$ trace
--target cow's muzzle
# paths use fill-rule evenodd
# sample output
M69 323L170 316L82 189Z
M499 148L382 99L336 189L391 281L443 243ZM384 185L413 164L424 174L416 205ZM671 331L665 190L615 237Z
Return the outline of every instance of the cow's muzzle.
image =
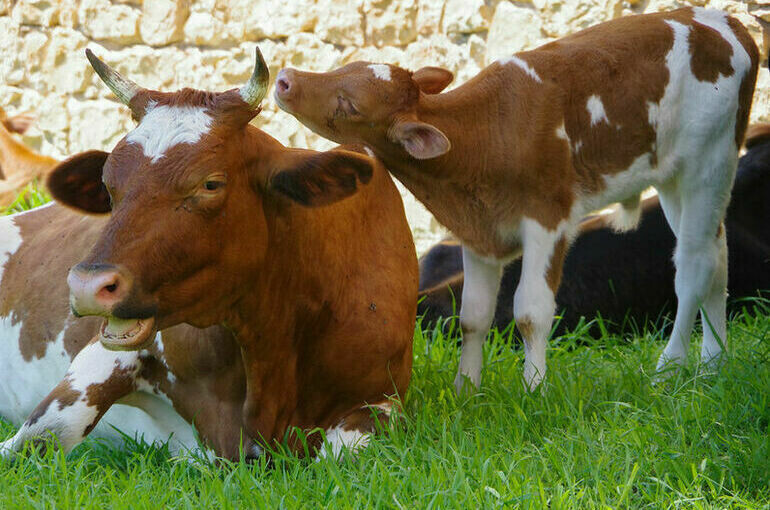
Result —
M132 350L141 348L151 337L155 329L155 321L153 316L147 313L136 314L136 319L125 313L131 308L126 306L126 301L132 293L132 284L133 280L128 272L116 266L104 264L85 264L81 263L71 269L67 279L70 290L70 304L73 314L78 317L87 316L99 316L106 317L100 332L100 340L105 347L115 350Z

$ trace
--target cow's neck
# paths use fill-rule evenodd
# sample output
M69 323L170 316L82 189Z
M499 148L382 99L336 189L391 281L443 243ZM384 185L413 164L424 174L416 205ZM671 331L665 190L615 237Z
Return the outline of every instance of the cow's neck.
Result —
M513 118L518 106L508 83L506 91L500 90L506 87L497 76L486 74L455 90L440 95L422 95L417 113L419 119L436 127L446 135L452 144L450 152L443 156L427 160L418 160L410 156L400 147L388 141L375 151L389 169L431 212L440 222L466 243L485 255L504 257L518 248L498 239L497 233L491 228L502 220L501 216L511 213L500 209L504 202L499 199L500 186L509 185L506 194L514 193L521 160L514 133L518 125L529 122L526 118ZM490 177L490 173L504 171L505 182ZM494 188L484 184L495 180L497 184Z
M313 227L311 209L302 210L299 206L267 203L265 206L270 240L266 258L251 291L240 299L227 323L240 346L246 375L247 393L244 409L244 426L255 439L280 440L288 425L305 426L303 419L312 422L317 418L305 409L309 403L300 401L300 395L308 390L302 386L301 364L304 344L312 341L316 332L323 329L324 325L318 322L324 318L323 276L319 277L318 254L305 248L325 244L313 239L324 234L324 229ZM273 208L291 208L290 212L274 212Z

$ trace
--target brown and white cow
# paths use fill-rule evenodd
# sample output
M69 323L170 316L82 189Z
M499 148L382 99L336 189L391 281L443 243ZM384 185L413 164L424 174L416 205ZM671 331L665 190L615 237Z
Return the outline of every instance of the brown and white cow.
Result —
M5 270L0 287L4 329L0 363L8 362L0 393L0 413L18 422L73 357L71 367L54 391L43 399L16 435L0 446L7 453L51 429L68 450L91 431L115 400L142 409L135 417L127 406L114 406L110 423L164 441L172 431L183 448L195 445L187 422L194 422L204 442L222 456L238 458L242 437L246 456L287 437L292 449L304 451L292 428L324 430L335 455L344 446L364 446L379 419L389 414L393 397L405 394L411 375L411 347L416 309L417 261L399 193L386 170L365 154L342 149L320 152L287 148L250 124L266 91L267 69L259 54L254 76L244 88L219 94L187 89L171 94L139 88L89 54L93 66L120 99L129 105L139 125L110 152L89 151L65 161L49 178L49 187L58 201L90 213L111 212L109 217L81 216L55 205L2 220L13 242L1 249ZM69 266L70 305L78 320L68 315L64 277ZM311 452L321 444L318 433L309 438Z
M26 113L8 117L4 109L0 108L0 207L5 207L12 203L20 189L33 180L43 178L60 162L56 159L37 153L20 141L14 138L11 133L23 134L30 126L34 118Z
M453 80L450 71L430 67L411 72L392 65L357 62L328 73L310 73L284 68L277 77L275 94L280 106L319 134L341 143L364 142L428 209L462 241L465 276L461 314L463 349L456 383L459 389L466 375L475 386L480 383L482 345L492 319L502 267L523 249L522 277L514 297L514 315L525 342L524 381L535 388L545 375L545 349L564 257L583 215L617 201L628 211L626 225L633 225L638 217L640 191L649 186L656 186L667 218L679 240L675 252L678 307L674 330L657 366L683 364L698 306L714 327L706 329L701 355L704 363L719 358L725 338L725 294L727 255L722 223L748 118L758 65L758 50L743 25L722 12L695 7L668 12L627 17L604 23L537 48L493 63L470 81L445 94L440 92Z

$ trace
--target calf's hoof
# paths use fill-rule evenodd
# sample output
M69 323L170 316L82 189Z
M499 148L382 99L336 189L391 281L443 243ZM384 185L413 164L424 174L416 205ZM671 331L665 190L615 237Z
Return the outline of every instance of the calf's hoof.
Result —
M465 374L458 370L454 383L455 389L458 396L469 396L474 394L477 392L480 385L480 375L477 377L473 377Z

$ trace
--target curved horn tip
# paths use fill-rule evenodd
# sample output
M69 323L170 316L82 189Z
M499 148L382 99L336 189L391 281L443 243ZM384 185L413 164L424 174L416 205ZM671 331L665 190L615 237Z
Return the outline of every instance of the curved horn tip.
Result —
M93 69L101 79L120 101L127 105L130 105L130 101L141 88L136 83L123 77L108 65L96 56L90 49L86 48L85 52L87 58ZM134 112L139 115L142 112Z
M256 60L253 72L248 82L240 90L240 94L244 101L249 104L252 108L257 108L266 95L269 78L269 71L258 45L255 49Z

